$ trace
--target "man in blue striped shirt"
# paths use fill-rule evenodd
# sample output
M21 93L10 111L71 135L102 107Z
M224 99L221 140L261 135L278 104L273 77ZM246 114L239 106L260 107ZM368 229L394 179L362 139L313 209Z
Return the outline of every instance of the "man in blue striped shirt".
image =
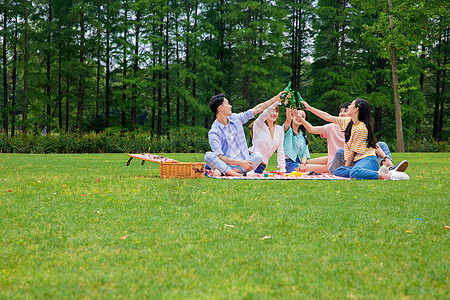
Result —
M275 102L281 102L282 91L279 94L271 99L257 105L253 108L238 114L232 113L232 107L224 94L219 94L212 97L210 101L209 106L217 118L212 125L208 135L209 141L212 151L205 154L205 161L210 168L215 171L216 175L223 174L234 176L240 176L251 172L258 167L262 160L262 155L256 152L249 153L248 147L243 126L249 120L266 109Z

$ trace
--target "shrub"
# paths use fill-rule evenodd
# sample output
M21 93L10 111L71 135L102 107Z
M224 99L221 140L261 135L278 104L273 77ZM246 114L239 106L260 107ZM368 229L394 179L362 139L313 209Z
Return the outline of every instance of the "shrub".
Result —
M0 152L15 153L136 153L158 153L162 152L171 153L181 152L188 153L203 153L210 150L209 143L207 137L208 129L200 127L194 127L184 126L182 127L170 129L167 135L163 135L158 137L146 131L140 130L133 132L122 132L115 130L108 130L98 133L93 132L84 134L72 133L63 133L44 136L38 135L25 135L21 134L11 138L0 133ZM408 152L450 152L450 147L448 141L440 141L432 139L424 139L420 140L406 140L404 149ZM309 149L311 153L327 153L327 141L315 135L308 135L309 141ZM395 141L387 141L392 153L398 150Z
M108 130L98 133L93 132L81 134L77 133L67 133L53 134L45 136L39 135L19 135L12 137L0 135L0 152L15 153L121 153L125 152L129 153L168 152L204 152L209 150L209 144L207 138L207 134L208 130L204 128L190 127L187 126L170 130L168 135L154 136L149 132L144 131L128 132L121 133L119 130Z
M308 138L309 142L308 146L310 153L327 153L327 140L322 138L321 138L317 135L308 134Z

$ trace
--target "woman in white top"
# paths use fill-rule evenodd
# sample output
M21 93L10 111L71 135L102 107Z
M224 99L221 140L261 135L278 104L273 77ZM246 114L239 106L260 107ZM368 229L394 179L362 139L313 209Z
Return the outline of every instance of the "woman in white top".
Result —
M249 126L252 127L251 133L253 146L248 150L251 152L259 152L262 156L262 163L253 171L256 173L262 173L265 169L271 156L277 151L277 160L278 164L277 166L281 172L286 172L285 165L285 157L283 145L284 137L284 129L279 125L277 125L277 119L279 115L279 107L278 109L279 102L275 102L269 107L261 113L261 115Z

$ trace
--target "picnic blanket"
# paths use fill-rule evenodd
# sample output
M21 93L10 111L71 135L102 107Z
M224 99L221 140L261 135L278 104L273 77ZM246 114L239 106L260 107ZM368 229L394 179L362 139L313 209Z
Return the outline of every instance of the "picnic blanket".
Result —
M131 157L130 158L127 163L127 167L129 165L131 160L134 158L141 160L143 165L145 161L149 161L159 163L159 164L164 163L175 163L178 161L169 158L157 155L151 154L145 153L147 154L128 154L127 156Z
M349 180L349 178L340 177L327 173L322 173L318 175L314 175L300 174L298 172L294 175L288 174L282 174L278 172L269 172L265 171L265 172L259 174L257 173L252 176L214 176L213 171L211 170L207 170L206 175L211 178L218 179L223 179L246 180L301 180L305 179L310 180Z

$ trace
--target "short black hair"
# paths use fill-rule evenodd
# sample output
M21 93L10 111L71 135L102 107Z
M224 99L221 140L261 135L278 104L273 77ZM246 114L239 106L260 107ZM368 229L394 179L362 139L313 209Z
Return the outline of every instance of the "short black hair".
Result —
M347 109L351 104L351 102L344 102L340 107L339 111L340 110L344 108L345 109Z
M225 98L225 96L222 92L221 94L216 95L212 97L209 103L209 107L214 114L217 114L217 109L223 102Z

